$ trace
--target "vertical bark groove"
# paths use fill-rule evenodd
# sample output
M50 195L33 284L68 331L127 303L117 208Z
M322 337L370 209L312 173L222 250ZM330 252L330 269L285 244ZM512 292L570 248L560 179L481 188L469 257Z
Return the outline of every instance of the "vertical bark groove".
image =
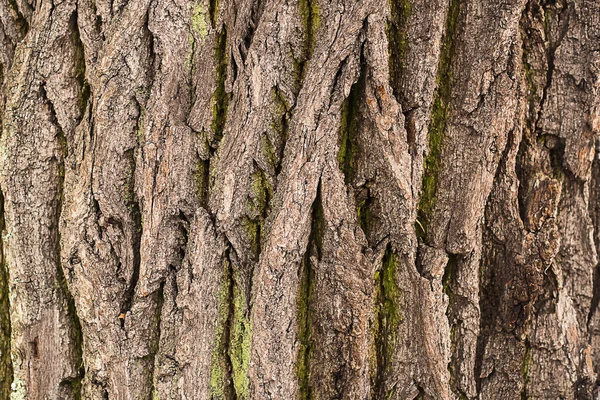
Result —
M424 161L424 168L421 194L419 199L418 230L422 230L422 237L427 238L427 229L434 208L438 177L442 154L443 139L445 134L446 124L452 84L451 64L453 59L455 38L460 12L460 0L451 0L448 7L437 72L436 81L437 85L431 109L431 114L427 137L428 141L427 154Z
M13 369L11 357L11 335L10 312L10 307L8 287L9 284L8 271L4 256L4 242L3 238L6 233L6 229L4 217L4 196L0 190L0 258L1 262L0 281L0 370L0 394L6 398L9 398L11 391L11 385L13 381Z

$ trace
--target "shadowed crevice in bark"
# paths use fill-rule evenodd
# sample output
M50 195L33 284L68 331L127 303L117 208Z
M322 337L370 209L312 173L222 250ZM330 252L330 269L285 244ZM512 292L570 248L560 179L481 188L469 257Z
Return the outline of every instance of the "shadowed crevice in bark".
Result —
M371 377L371 390L373 398L380 399L393 398L396 388L395 386L386 390L386 383L393 372L391 368L392 357L395 351L397 327L402 321L402 313L400 308L401 300L401 292L396 281L397 270L400 266L398 256L390 244L388 244L381 260L381 266L374 274L375 290L375 305L373 323L373 357Z
M390 14L388 18L386 31L388 40L389 66L390 76L390 85L393 90L394 95L398 100L402 97L399 91L400 83L402 79L405 67L405 61L407 46L407 24L411 11L411 5L410 0L390 0L389 3ZM409 136L409 143L411 142ZM402 111L407 112L407 110Z
M589 324L591 320L597 311L600 304L600 263L594 268L593 281L593 295L590 308L587 319L588 325L589 330ZM597 232L598 228L595 225L595 231Z
M147 100L152 90L156 76L157 70L157 56L155 46L156 37L150 28L150 9L147 9L144 19L143 29L145 42L144 43L147 48L148 52L147 54L148 58L146 62L147 67L146 74L146 83L143 91L141 97Z
M278 177L281 171L285 147L288 140L289 132L289 126L295 105L291 105L288 100L278 86L273 86L273 100L275 107L273 118L271 125L276 134L276 138L279 138L279 143L273 143L266 134L263 134L263 150L266 154L267 160L274 169L275 178Z
M79 123L84 117L87 107L88 102L90 98L91 92L90 86L86 78L86 68L84 47L82 42L78 25L78 14L77 9L72 13L69 23L71 41L73 48L73 57L75 77L80 89L78 93L78 102L80 114L76 122Z
M20 34L23 38L27 33L29 29L29 24L27 20L24 16L19 8L18 4L16 0L8 0L9 7L13 10L14 14L13 17Z
M589 212L591 216L593 228L594 240L597 256L597 258L600 254L600 139L597 137L595 145L595 151L591 174ZM594 270L593 281L593 295L587 320L588 328L589 329L591 321L597 311L600 304L600 261Z
M227 249L223 261L224 268L223 279L219 291L218 298L220 302L217 325L215 336L215 346L212 356L212 362L210 380L210 386L212 398L219 399L234 399L235 392L232 383L232 362L229 354L230 346L230 335L233 312L233 305L234 281L233 277L234 271L229 255L230 249Z
M301 59L295 61L295 66L296 94L299 92L303 84L306 73L306 67L312 56L316 41L316 36L320 23L320 17L318 0L299 0L298 5L303 27L303 38Z
M298 378L298 385L301 400L310 400L312 397L311 389L312 385L310 364L313 351L312 326L313 325L311 312L314 287L314 271L313 260L320 260L326 221L325 221L323 213L321 180L319 180L316 197L312 205L311 218L311 229L307 249L299 269L300 285L297 298L297 318L299 349L298 351L296 371Z
M10 309L9 295L8 272L8 267L5 263L3 238L5 231L4 208L4 196L0 190L0 397L7 399L10 397L11 390L11 386L13 379L13 370L11 356L11 332Z
M218 14L219 10L220 0L209 0L209 8L208 12L211 24L212 27L215 28L217 24Z
M451 0L447 9L444 30L439 58L436 81L436 86L430 111L430 119L427 136L427 153L424 159L421 193L417 208L417 217L415 221L415 232L418 238L427 244L432 244L433 238L428 235L428 230L435 211L435 204L437 199L438 179L443 163L442 157L447 121L449 117L449 104L453 88L453 63L455 52L455 45L458 34L461 10L461 0ZM451 351L451 356L447 366L450 379L450 387L455 392L459 392L456 361L452 349L457 346L457 337L454 333L457 328L452 317L459 307L455 302L452 281L457 272L457 255L449 254L442 278L442 289L448 298L448 304L445 315L448 319L450 330L449 344ZM409 126L410 122L407 116L405 123L409 145L415 141L411 138ZM422 266L417 263L417 271L423 276ZM456 394L464 397L463 393ZM408 16L408 10L404 11Z
M222 24L220 32L218 32L214 50L215 74L216 87L212 97L213 111L212 120L210 125L212 132L212 139L209 144L208 149L208 158L199 157L196 167L196 173L197 193L200 205L206 210L214 223L214 214L209 208L209 202L212 185L214 184L211 174L213 167L211 162L216 152L223 137L227 117L229 102L231 98L231 93L227 93L226 87L228 59L227 50L228 39L227 32L227 26ZM191 99L190 106L193 107L195 94L193 84L190 90ZM194 40L192 58L190 62L192 66L194 65L195 49L196 45ZM191 75L190 82L193 81L194 68L191 66L190 71Z
M464 254L448 254L448 261L442 279L442 288L443 292L448 298L448 307L446 311L446 317L448 318L450 329L450 338L451 356L448 368L450 379L450 387L459 399L468 399L468 394L461 390L461 386L459 381L460 369L460 359L456 359L462 355L457 354L457 348L460 344L459 341L463 322L461 319L461 308L465 307L469 300L456 292L460 284L457 277L459 270L465 268L464 264L467 258ZM475 370L477 368L475 363Z
M47 96L46 89L43 84L40 88L41 98L46 102L50 110L50 114L51 122L57 127L58 135L56 139L58 144L57 148L59 153L58 164L56 203L56 213L54 223L56 230L55 244L56 248L56 279L57 287L60 293L59 298L65 308L71 324L68 330L73 348L68 350L73 351L73 359L76 365L77 375L65 378L60 382L60 386L67 389L75 399L81 399L82 381L85 371L83 360L83 336L82 329L76 308L74 299L72 295L66 278L61 260L61 233L59 227L63 206L64 194L65 160L68 155L68 143L62 128L59 124L54 106Z
M259 259L263 245L263 240L266 234L265 230L266 228L265 223L270 210L270 204L273 197L273 189L265 172L255 163L255 172L251 175L251 180L253 195L249 202L247 215L245 217L245 226L248 234L251 239L253 258L257 263ZM249 271L249 276L252 276L252 271Z
M65 299L68 314L72 324L71 329L71 339L74 344L74 354L78 375L61 380L60 385L69 388L75 399L81 399L82 383L85 373L85 368L83 358L83 336L82 329L76 308L74 299L70 292L68 283L64 275L63 269L60 264L57 270L57 283Z
M480 312L479 323L479 333L475 350L474 371L475 386L477 393L481 393L481 376L485 352L486 342L486 332L487 326L492 324L496 315L498 295L494 286L489 284L485 284L484 275L484 264L487 260L482 256L479 262L478 274L479 296L479 308ZM503 175L507 173L507 165L511 150L513 146L518 145L514 128L509 132L506 145L496 171L494 182L497 182ZM483 223L482 244L493 239L493 233ZM488 219L487 212L490 200L488 196L484 213L484 221ZM493 281L493 275L491 275L489 281Z
M360 226L371 246L376 246L372 232L373 224L377 222L375 212L377 199L372 194L371 187L373 183L370 178L360 182L360 186L356 187L355 183L357 174L367 166L363 164L365 160L362 147L366 141L358 136L364 134L365 116L365 111L363 107L365 103L367 79L367 63L364 57L364 49L361 47L361 70L356 82L351 87L349 95L342 103L339 136L338 165L344 176L344 180L349 190L353 193L356 207L357 219Z
M255 34L261 19L265 6L265 2L261 0L252 0L251 4L252 4L250 11L249 19L242 35L241 39L237 45L240 53L241 59L244 64L247 58L248 53L254 39ZM237 67L234 60L235 72L237 78Z
M231 371L232 381L235 399L242 400L249 399L249 380L248 373L250 357L250 347L252 335L252 326L249 315L250 311L245 293L239 280L234 278L233 295L231 299L231 316L229 340L229 358L231 365Z
M522 364L521 374L522 382L521 396L521 400L528 400L527 390L527 386L530 380L530 370L532 363L532 349L528 339L524 340L525 349Z
M408 37L407 26L410 16L412 8L410 0L390 0L389 3L390 14L387 23L386 30L388 41L389 65L389 81L393 91L395 98L399 100L403 98L403 93L400 93L401 83L405 74L405 61L408 43ZM403 113L405 117L404 126L407 133L407 138L410 154L414 156L416 139L415 136L414 124L411 120L414 114L414 107L405 110L406 102L403 102Z
M216 88L213 97L213 119L211 125L214 136L213 142L211 146L214 152L223 137L224 129L227 118L228 107L231 94L226 92L225 83L226 85L228 60L227 49L227 26L223 24L220 32L217 37L215 48L216 82Z
M128 149L125 155L130 160L130 171L125 200L125 204L129 210L132 224L133 269L127 285L127 288L121 301L120 314L121 327L124 328L125 324L125 316L131 309L133 302L137 285L139 279L141 256L140 254L143 225L140 206L135 189L136 162L135 158L134 149ZM141 118L137 124L141 126ZM140 116L142 115L140 108Z
M244 291L239 280L237 269L234 265L230 253L232 249L230 242L229 247L225 254L223 279L219 293L220 304L216 334L216 341L211 368L210 387L213 398L218 399L244 400L249 398L249 385L248 372L250 356L250 347L252 331L252 327L249 317L249 311Z
M168 280L168 276L160 285L156 295L157 297L157 304L154 318L156 319L156 334L154 337L154 342L150 347L150 353L148 357L150 360L150 367L151 371L149 373L151 384L150 392L153 397L153 399L158 397L155 384L156 358L159 350L161 334L162 313L165 300L164 287Z
M523 66L525 73L525 84L528 90L527 100L530 106L524 120L523 133L517 154L515 171L519 181L517 195L519 216L526 232L539 236L543 228L539 222L540 218L536 210L552 205L540 195L539 187L543 187L547 197L555 199L557 205L560 199L560 187L564 187L566 175L576 181L574 175L564 167L565 140L553 134L543 134L539 125L554 71L554 54L566 32L566 25L561 27L559 37L555 42L548 26L550 19L554 17L556 2L540 2L530 1L524 9L519 23L523 42ZM548 269L542 277L531 267L529 272L526 268L523 278L526 282L529 299L521 304L521 315L516 325L516 330L525 330L532 314L536 313L536 302L545 295L542 283L556 278L552 269ZM526 336L522 341L525 347L523 363L523 388L522 397L526 398L526 390L529 368L524 366L531 364L527 360L533 351L537 351ZM541 46L545 54L544 86L540 88L535 81L542 76L529 62L530 58L535 61L536 53ZM545 38L538 36L539 32L533 33L537 23L536 19L543 21ZM560 3L561 9L557 16L559 26L561 17L567 9L566 3ZM552 284L548 290L552 293ZM550 5L552 9L545 9Z
M451 0L447 13L437 76L437 86L431 108L431 118L428 133L428 151L424 161L424 169L421 195L418 206L416 230L417 234L427 242L427 229L435 207L436 195L438 180L438 175L442 166L442 150L448 115L448 108L452 87L452 62L455 51L455 40L459 19L461 0Z
M83 358L83 334L74 299L70 291L68 283L66 279L60 258L61 251L60 240L60 233L58 229L57 230L59 236L57 240L58 244L57 249L58 256L57 277L57 284L66 302L67 311L71 324L70 334L72 335L71 340L74 346L73 350L75 363L76 363L77 375L61 381L60 385L64 387L69 387L75 399L81 399L82 389L82 383L85 373L85 368ZM61 201L59 203L59 210L62 210L62 192L63 184L59 185ZM64 172L61 173L61 182L64 178ZM61 169L64 171L64 165Z
M343 174L346 185L351 185L356 172L360 149L358 138L360 123L361 125L361 105L365 97L366 74L365 71L366 65L361 51L361 73L357 80L352 86L349 94L342 104L339 135L339 140L338 163Z
M210 177L210 158L205 160L199 157L197 162L195 176L196 176L197 194L199 205L203 208L208 211L209 208L208 203L209 199ZM212 215L209 211L209 214L212 219Z

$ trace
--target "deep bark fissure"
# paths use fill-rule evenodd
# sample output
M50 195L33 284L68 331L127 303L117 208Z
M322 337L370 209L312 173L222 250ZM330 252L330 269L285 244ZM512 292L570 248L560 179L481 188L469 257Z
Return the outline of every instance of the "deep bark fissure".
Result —
M9 5L15 13L15 21L17 25L21 35L21 37L25 37L29 29L29 24L27 20L23 15L20 9L16 0L8 0Z
M457 34L461 5L461 0L451 0L447 11L444 34L442 40L437 76L437 85L431 109L431 117L428 132L428 150L424 162L421 196L419 200L417 215L416 232L427 242L427 230L435 205L439 171L442 167L441 162L443 144L449 110L448 104L450 99L452 87L452 62L455 50L455 41Z
M547 82L543 90L543 94L538 100L536 97L536 89L534 79L534 71L528 61L528 53L532 47L537 44L530 38L533 28L532 23L529 19L529 14L534 12L531 1L529 1L523 11L519 24L520 32L523 38L522 49L523 54L522 59L523 67L525 71L525 84L530 93L527 97L529 104L529 108L525 120L525 132L535 133L542 106L547 90L549 86ZM521 221L526 221L526 208L524 203L525 195L524 181L523 172L524 168L521 168L520 161L526 152L526 148L530 139L528 134L523 136L519 144L519 148L517 154L517 160L516 173L519 178L518 193L519 214ZM551 77L551 73L547 72L547 76Z
M125 202L129 210L131 219L132 243L133 254L132 265L132 273L127 283L127 287L124 293L121 301L120 316L121 327L124 328L125 324L125 315L130 311L133 304L136 289L139 279L141 259L141 242L143 227L142 216L139 202L136 192L135 176L136 162L133 148L127 151L130 164L130 172Z
M312 385L310 364L313 351L312 334L312 321L311 304L313 296L314 286L314 279L315 273L312 259L321 260L321 252L326 221L323 214L322 192L320 177L317 189L317 193L311 209L311 228L306 251L300 266L299 275L300 286L298 291L297 302L297 312L298 336L299 346L296 369L301 400L309 400L312 398L311 389Z
M244 400L249 399L250 382L248 376L248 372L250 357L250 346L252 335L252 326L249 316L250 311L245 289L241 280L239 268L235 264L236 257L232 244L226 239L227 248L223 256L224 269L218 297L220 303L216 335L216 346L213 351L210 384L213 399Z
M382 399L392 398L396 389L396 385L388 389L386 384L391 372L391 362L395 348L397 327L403 321L399 305L401 300L399 288L396 282L396 274L399 266L398 257L389 242L381 260L381 267L375 272L374 281L376 286L373 336L375 357L375 369L372 373L372 390L373 398Z
M235 285L234 272L234 267L230 257L231 244L229 244L223 259L224 267L223 281L221 285L221 292L219 296L220 304L219 318L216 336L216 347L213 353L213 357L210 382L211 390L212 399L224 399L237 400L238 398L233 381L233 364L231 356L231 335L235 310L234 297Z
M270 209L270 205L273 194L273 189L264 170L254 162L255 171L252 175L252 180L253 198L250 202L252 210L253 217L246 217L247 230L252 240L252 245L253 257L256 262L259 260L263 245L263 238L265 234L265 225ZM252 276L252 267L248 276Z
M594 238L594 242L596 249L596 256L600 258L600 139L596 138L594 157L592 165L590 188L590 195L589 212L592 222ZM600 259L594 270L593 277L593 293L587 320L588 331L589 330L591 321L598 309L600 304Z
M389 0L389 7L390 13L387 23L387 30L389 61L389 71L390 85L396 98L401 100L402 94L399 90L404 73L404 65L408 42L407 24L411 11L411 5L410 0ZM403 110L405 117L410 110ZM408 118L405 118L405 128L408 123ZM415 141L413 136L413 140L409 139L409 143Z
M57 138L56 136L58 156L56 160L57 164L57 184L54 225L56 232L55 243L56 273L56 280L60 301L65 301L66 311L71 324L69 331L71 335L71 342L74 347L75 360L77 372L76 376L65 378L60 382L61 386L70 388L71 394L77 399L81 399L82 389L82 382L85 372L83 361L83 336L81 324L78 316L76 306L67 281L61 259L62 249L61 241L60 222L63 209L64 193L65 165L65 160L68 155L68 143L64 133L63 129L59 123L54 105L47 95L45 84L40 85L40 97L47 103L50 113L50 122L57 128Z
M210 21L213 28L216 28L219 10L219 6L220 0L209 0L209 8L208 12Z
M228 63L227 48L227 28L224 23L217 38L215 49L216 81L216 88L213 96L214 100L213 113L213 120L211 126L213 130L214 138L213 149L216 149L219 143L223 137L225 125L227 117L227 112L230 98L230 94L226 92L225 84L227 77L227 67Z
M484 266L485 260L483 254L479 262L478 272L479 298L479 308L480 312L479 323L479 333L477 340L475 351L474 366L474 373L475 385L477 393L481 393L481 386L482 382L481 375L484 359L486 340L486 333L488 326L492 324L496 315L498 293L493 285L486 285L484 281ZM513 146L518 146L515 129L508 132L507 143L498 164L493 182L497 182L502 175L507 173L508 169L507 163ZM482 226L482 244L493 240L493 234L484 223ZM490 197L487 198L484 214L484 221L488 221L488 208L490 204ZM490 275L489 281L494 283L494 276Z
M532 362L532 349L528 339L526 338L524 341L525 349L522 364L521 375L522 383L521 396L521 400L528 400L527 390L527 386L530 380L530 370Z
M464 322L461 318L460 312L462 307L470 300L456 293L454 288L459 284L457 276L459 269L466 261L468 255L462 254L450 254L448 256L448 261L444 270L444 274L442 278L442 287L443 293L448 297L448 306L446 310L446 317L448 318L450 329L450 335L451 357L447 367L449 372L450 380L450 387L459 399L468 399L467 393L462 390L459 381L459 360L456 359L456 348L459 344L460 339L457 335L457 331ZM475 361L474 367L477 372L477 364Z
M273 89L274 102L276 106L275 115L271 126L278 136L280 141L279 146L274 145L269 139L267 135L263 135L263 145L264 149L267 154L267 158L274 169L275 182L281 171L285 148L289 134L289 125L292 118L294 105L290 106L284 94L277 85ZM298 93L294 93L296 99Z
M435 204L437 200L438 180L443 166L442 156L450 111L450 104L453 87L453 73L455 53L463 1L459 0L451 0L446 13L445 22L437 68L436 87L430 109L430 118L427 133L427 152L424 158L421 192L417 207L417 217L415 221L415 232L418 238L427 244L432 244L433 240L428 231L435 209ZM445 314L450 328L449 342L451 354L447 367L449 375L449 385L452 391L461 396L456 373L457 369L454 350L458 340L455 334L457 327L451 315L456 312L455 298L452 286L452 279L456 275L457 261L457 255L448 253L448 262L444 267L442 279L442 291L449 298ZM410 130L408 117L405 122L407 135ZM423 277L422 266L418 265L417 269ZM420 247L417 251L417 258L420 251ZM409 11L405 11L406 19Z
M348 96L342 104L339 137L338 163L343 174L346 185L351 185L357 168L356 162L360 149L357 140L359 125L361 100L364 100L364 91L366 82L365 67L361 68L361 74L356 82L352 85ZM364 59L362 63L364 67Z
M11 391L11 386L13 379L13 369L11 357L11 327L10 312L8 266L6 265L4 255L4 238L6 228L4 216L4 195L0 190L0 395L4 398L9 399Z
M86 78L86 67L84 47L81 38L78 23L78 12L77 7L73 12L69 21L69 26L71 33L71 40L73 48L73 55L75 78L79 86L78 97L79 108L80 114L76 122L78 125L84 117L86 111L88 102L90 98L91 92L90 86Z
M164 292L164 287L166 283L168 278L161 282L157 294L157 302L155 318L157 319L156 328L155 343L153 343L151 347L149 356L150 360L150 366L151 372L149 375L152 377L151 382L151 387L149 393L151 393L153 399L159 396L156 391L155 381L154 379L156 368L156 357L158 353L160 344L161 332L161 328L163 307L165 299ZM174 297L176 299L176 293Z
M307 65L312 57L316 41L316 34L320 24L320 16L318 2L317 0L299 0L298 5L303 26L303 32L302 53L299 60L295 60L296 88L296 94L299 93L303 85L306 73Z

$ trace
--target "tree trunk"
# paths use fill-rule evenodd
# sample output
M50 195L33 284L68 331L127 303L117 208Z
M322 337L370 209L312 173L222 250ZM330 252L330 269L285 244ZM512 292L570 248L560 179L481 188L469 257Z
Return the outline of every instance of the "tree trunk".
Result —
M594 0L158 0L3 0L0 6L1 139L0 152L0 399L249 399L600 399L600 311L600 2Z

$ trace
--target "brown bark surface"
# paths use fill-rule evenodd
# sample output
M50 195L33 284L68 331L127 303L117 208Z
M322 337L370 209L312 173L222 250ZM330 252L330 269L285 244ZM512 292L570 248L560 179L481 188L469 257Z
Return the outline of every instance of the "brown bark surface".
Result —
M0 398L13 400L302 399L600 399L600 16L599 0L62 0L1 0L0 13Z

